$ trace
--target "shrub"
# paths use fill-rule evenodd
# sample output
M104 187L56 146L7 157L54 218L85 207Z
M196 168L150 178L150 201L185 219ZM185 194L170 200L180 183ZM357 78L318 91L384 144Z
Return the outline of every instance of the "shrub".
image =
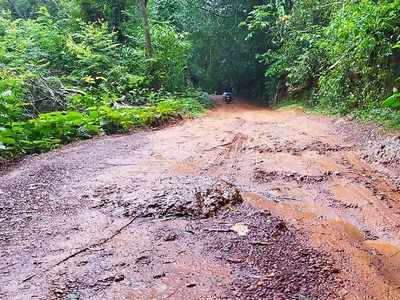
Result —
M185 116L192 116L203 112L205 108L198 100L195 96L184 98L169 98L161 100L157 105L145 107L118 109L113 109L107 106L94 107L90 108L84 113L72 111L58 112L54 112L42 114L37 118L24 121L19 121L11 122L5 126L0 128L0 158L15 157L23 154L38 153L48 151L75 140L88 138L102 133L106 134L121 133L127 132L133 128L156 125L161 124L175 118Z

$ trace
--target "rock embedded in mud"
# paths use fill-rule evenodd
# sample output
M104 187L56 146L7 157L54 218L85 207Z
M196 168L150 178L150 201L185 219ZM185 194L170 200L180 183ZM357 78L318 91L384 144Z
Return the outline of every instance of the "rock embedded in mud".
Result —
M115 282L119 282L124 280L125 278L126 277L122 274L118 274L120 275L116 275L114 279Z
M241 237L247 236L249 234L250 230L248 226L240 222L232 226L231 229L232 230L238 234Z
M167 233L163 238L163 240L167 242L170 241L175 241L177 239L177 235L175 233L171 232Z
M158 279L162 278L166 276L165 272L163 272L153 275L153 277L154 279Z
M234 206L242 203L243 199L238 188L234 186L234 185L223 180L220 180L202 192L196 192L196 199L200 214L205 217L211 217L215 215L221 208L228 206Z
M80 298L79 294L75 293L69 293L66 298L68 300L79 300Z
M152 193L147 195L143 199L140 204L130 210L142 217L153 217L157 218L172 217L207 218L215 216L220 210L238 205L242 203L243 199L239 190L236 186L224 180L208 177L173 177L161 182L154 183Z

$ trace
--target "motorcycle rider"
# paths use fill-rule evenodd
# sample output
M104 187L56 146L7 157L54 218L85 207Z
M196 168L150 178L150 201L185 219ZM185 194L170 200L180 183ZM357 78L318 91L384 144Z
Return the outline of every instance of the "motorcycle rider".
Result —
M223 95L224 96L228 94L232 95L233 91L232 92L232 88L227 86L227 87L224 88Z
M223 98L225 102L230 103L232 102L233 98L232 92L232 88L231 88L227 86L224 90L223 94Z

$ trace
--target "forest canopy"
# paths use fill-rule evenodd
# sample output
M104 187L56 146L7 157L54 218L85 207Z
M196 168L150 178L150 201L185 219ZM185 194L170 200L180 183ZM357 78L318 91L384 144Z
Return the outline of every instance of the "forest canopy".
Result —
M224 87L231 86L237 95L259 99L269 105L291 98L334 114L354 114L359 117L387 122L400 127L400 63L400 0L198 0L0 0L0 158L48 150L73 140L99 134L126 131L133 126L143 126L185 114L200 113L207 104L206 96L198 90L219 94Z

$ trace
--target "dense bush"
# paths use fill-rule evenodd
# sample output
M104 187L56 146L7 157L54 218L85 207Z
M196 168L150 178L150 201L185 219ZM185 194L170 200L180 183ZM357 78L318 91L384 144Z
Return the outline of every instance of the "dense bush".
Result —
M268 81L274 83L273 92L268 97L283 98L306 98L311 103L316 104L331 112L343 114L361 110L370 111L381 111L383 115L388 115L382 101L389 96L396 85L395 79L400 73L399 65L400 57L399 49L395 46L400 36L400 1L376 1L370 0L333 2L328 0L300 0L295 2L270 1L265 5L257 7L251 12L245 24L250 31L250 37L257 32L265 32L268 36L266 42L268 50L258 57L266 64ZM385 103L394 103L396 94Z
M186 67L190 45L183 34L177 33L173 27L160 23L153 27L155 57L150 59L145 56L141 30L138 26L134 31L136 35L130 39L129 43L119 43L115 32L109 30L108 24L100 22L89 23L77 18L62 19L51 16L45 8L41 8L37 18L24 20L20 19L12 19L10 15L3 13L0 17L0 63L5 72L12 73L17 80L22 82L25 104L33 104L41 99L41 103L49 103L49 110L76 106L79 110L87 105L104 104L124 96L127 101L133 104L139 98L145 98L152 88L152 81L157 80L160 88L169 91L179 91L185 89L187 85ZM46 107L41 107L37 110L42 111ZM22 93L16 91L15 95Z
M7 69L3 68L4 69L0 69L0 124L6 124L14 120L20 119L23 115L24 108L23 97L23 80L17 76Z
M191 115L201 112L207 104L201 102L203 96L193 90L188 79L187 66L191 46L186 34L179 33L174 26L163 22L154 22L151 28L154 56L148 56L145 51L145 43L142 25L135 14L131 18L131 26L123 32L123 23L129 21L125 15L118 23L116 19L122 12L105 0L100 6L96 1L60 2L57 8L46 5L28 6L24 1L16 2L12 15L0 2L0 157L4 158L23 154L47 151L74 140L85 138L104 133L108 134L127 131L134 127L149 126L160 123L180 115ZM128 107L122 110L114 107ZM131 2L130 9L136 8ZM21 11L26 11L26 15L21 15Z
M198 99L199 95L193 94L176 98L161 99L155 106L131 108L114 109L107 106L89 107L85 113L70 111L61 111L42 114L36 118L25 121L17 121L8 123L5 127L0 127L0 158L13 157L25 154L35 153L48 151L75 140L89 138L96 135L103 134L123 133L128 131L133 128L163 124L168 121L178 118L197 115L203 112L205 108L205 103L201 104Z
M394 55L394 46L400 34L400 1L370 1L365 0L358 3L348 3L343 12L336 15L326 29L324 39L320 41L320 47L325 50L331 66L325 71L320 80L320 91L316 94L323 105L332 107L342 113L347 113L355 109L363 108L375 104L381 104L382 100L386 98L393 88L394 73L392 71Z

